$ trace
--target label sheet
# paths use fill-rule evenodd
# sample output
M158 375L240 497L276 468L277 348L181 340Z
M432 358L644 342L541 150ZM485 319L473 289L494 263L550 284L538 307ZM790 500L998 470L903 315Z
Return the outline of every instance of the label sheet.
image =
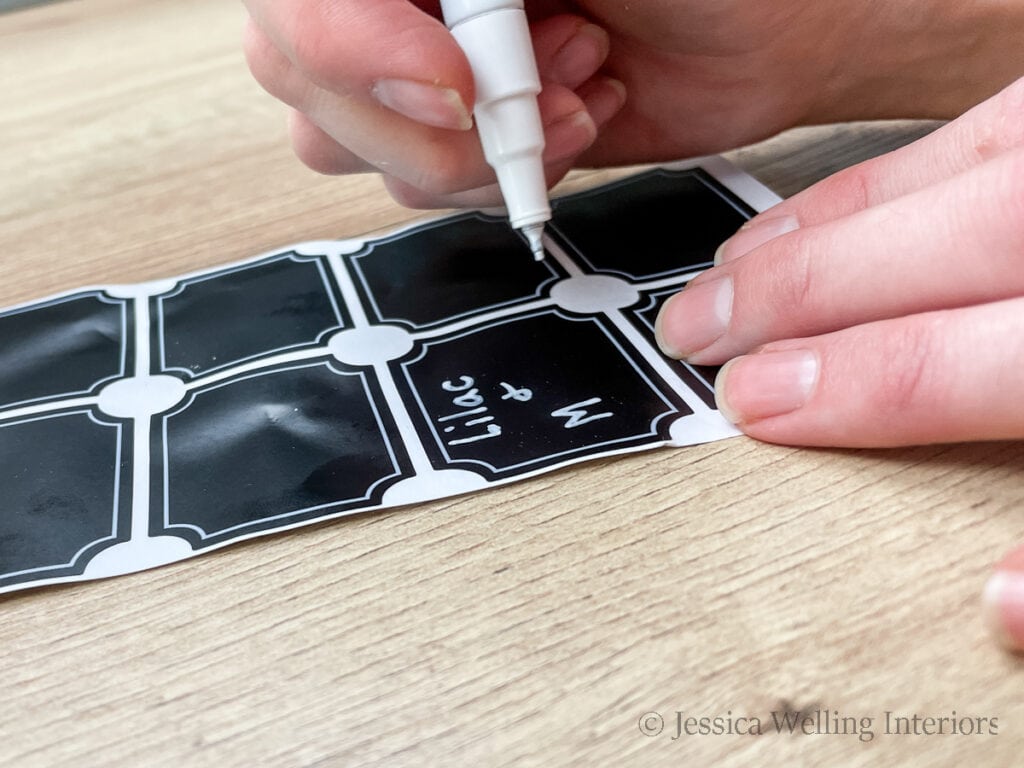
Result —
M554 201L545 262L533 262L522 239L501 218L474 211L431 221L377 239L303 243L232 266L146 284L86 288L0 313L0 591L121 574L183 559L235 541L333 517L484 489L594 457L669 445L687 445L737 434L714 408L714 371L663 358L654 343L653 326L660 304L711 263L716 247L756 212L778 201L773 194L717 157L698 164L660 168Z

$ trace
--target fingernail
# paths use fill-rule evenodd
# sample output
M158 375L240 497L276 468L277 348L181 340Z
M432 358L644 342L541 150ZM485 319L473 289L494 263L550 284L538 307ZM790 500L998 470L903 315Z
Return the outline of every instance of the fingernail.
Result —
M610 42L608 34L601 27L591 24L583 24L569 40L564 43L551 59L547 76L553 82L574 89L590 78L604 62L609 52Z
M626 101L627 93L625 85L620 81L613 78L600 78L593 89L589 90L584 99L588 111L597 128L603 126L622 109Z
M563 117L559 118L545 126L545 145L543 157L546 163L551 163L572 157L582 152L592 144L597 136L597 127L587 110L582 110Z
M752 219L741 227L732 237L721 245L715 255L715 264L719 265L743 256L765 243L782 235L793 231L799 228L799 220L794 216L788 215Z
M656 340L663 353L672 358L687 358L707 348L724 335L731 319L733 298L733 285L731 277L723 277L696 284L692 284L666 301L659 313L656 323Z
M1024 651L1024 571L1010 562L1017 551L1001 563L986 583L983 593L983 610L986 623L994 638L1009 651Z
M737 358L726 364L717 375L715 389L718 409L730 422L740 425L790 413L804 406L808 401L817 382L819 366L817 354L810 350L789 350L774 352L763 352Z
M398 79L383 79L375 83L371 90L374 97L382 105L418 122L435 127L457 130L469 130L472 126L472 119L470 113L458 92L450 88L445 88L422 82Z

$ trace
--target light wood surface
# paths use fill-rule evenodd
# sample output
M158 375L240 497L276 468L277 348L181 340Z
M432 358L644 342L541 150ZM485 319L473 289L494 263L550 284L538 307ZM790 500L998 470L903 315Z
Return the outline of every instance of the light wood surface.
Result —
M0 599L0 765L8 766L853 765L1018 765L1024 740L1023 665L988 642L977 597L991 565L1004 549L1024 539L1024 444L1010 443L867 451L790 449L739 438L706 446L598 461L489 492L333 522L237 546L173 566L113 580L20 593ZM282 109L251 82L238 47L242 8L231 0L74 0L0 16L0 307L87 284L146 280L233 261L300 240L364 235L422 216L392 204L375 178L324 179L302 168L287 148ZM734 154L732 158L785 195L830 171L909 140L929 126L904 124L803 130ZM873 718L873 740L848 735L674 736L676 716L769 717L789 707ZM886 710L902 715L997 717L998 736L896 736L883 733ZM646 712L662 713L666 730L658 737L643 736L637 723Z

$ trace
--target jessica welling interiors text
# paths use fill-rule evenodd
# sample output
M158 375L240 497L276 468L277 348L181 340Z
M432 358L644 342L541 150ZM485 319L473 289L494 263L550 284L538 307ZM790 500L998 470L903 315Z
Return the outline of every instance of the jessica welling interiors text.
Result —
M766 716L749 716L728 712L716 715L704 715L678 710L665 717L659 712L652 711L639 716L638 729L647 737L668 737L674 740L704 736L788 734L810 736L840 736L855 737L863 742L870 742L877 736L995 736L999 734L999 717L958 713L954 710L945 714L926 715L885 710L881 715L852 715L829 709L816 709L807 711L772 711Z

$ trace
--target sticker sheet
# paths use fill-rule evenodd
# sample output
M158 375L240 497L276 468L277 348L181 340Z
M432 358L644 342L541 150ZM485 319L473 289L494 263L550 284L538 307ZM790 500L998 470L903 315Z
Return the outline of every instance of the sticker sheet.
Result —
M736 434L714 408L713 371L665 359L654 344L653 324L661 303L711 263L715 249L747 219L779 199L717 157L698 164L663 167L554 201L545 261L535 262L522 239L500 216L471 212L434 220L376 239L305 243L230 266L153 283L87 288L0 313L0 591L122 574L183 559L236 541L332 517L477 491L595 457L668 445L683 446Z

